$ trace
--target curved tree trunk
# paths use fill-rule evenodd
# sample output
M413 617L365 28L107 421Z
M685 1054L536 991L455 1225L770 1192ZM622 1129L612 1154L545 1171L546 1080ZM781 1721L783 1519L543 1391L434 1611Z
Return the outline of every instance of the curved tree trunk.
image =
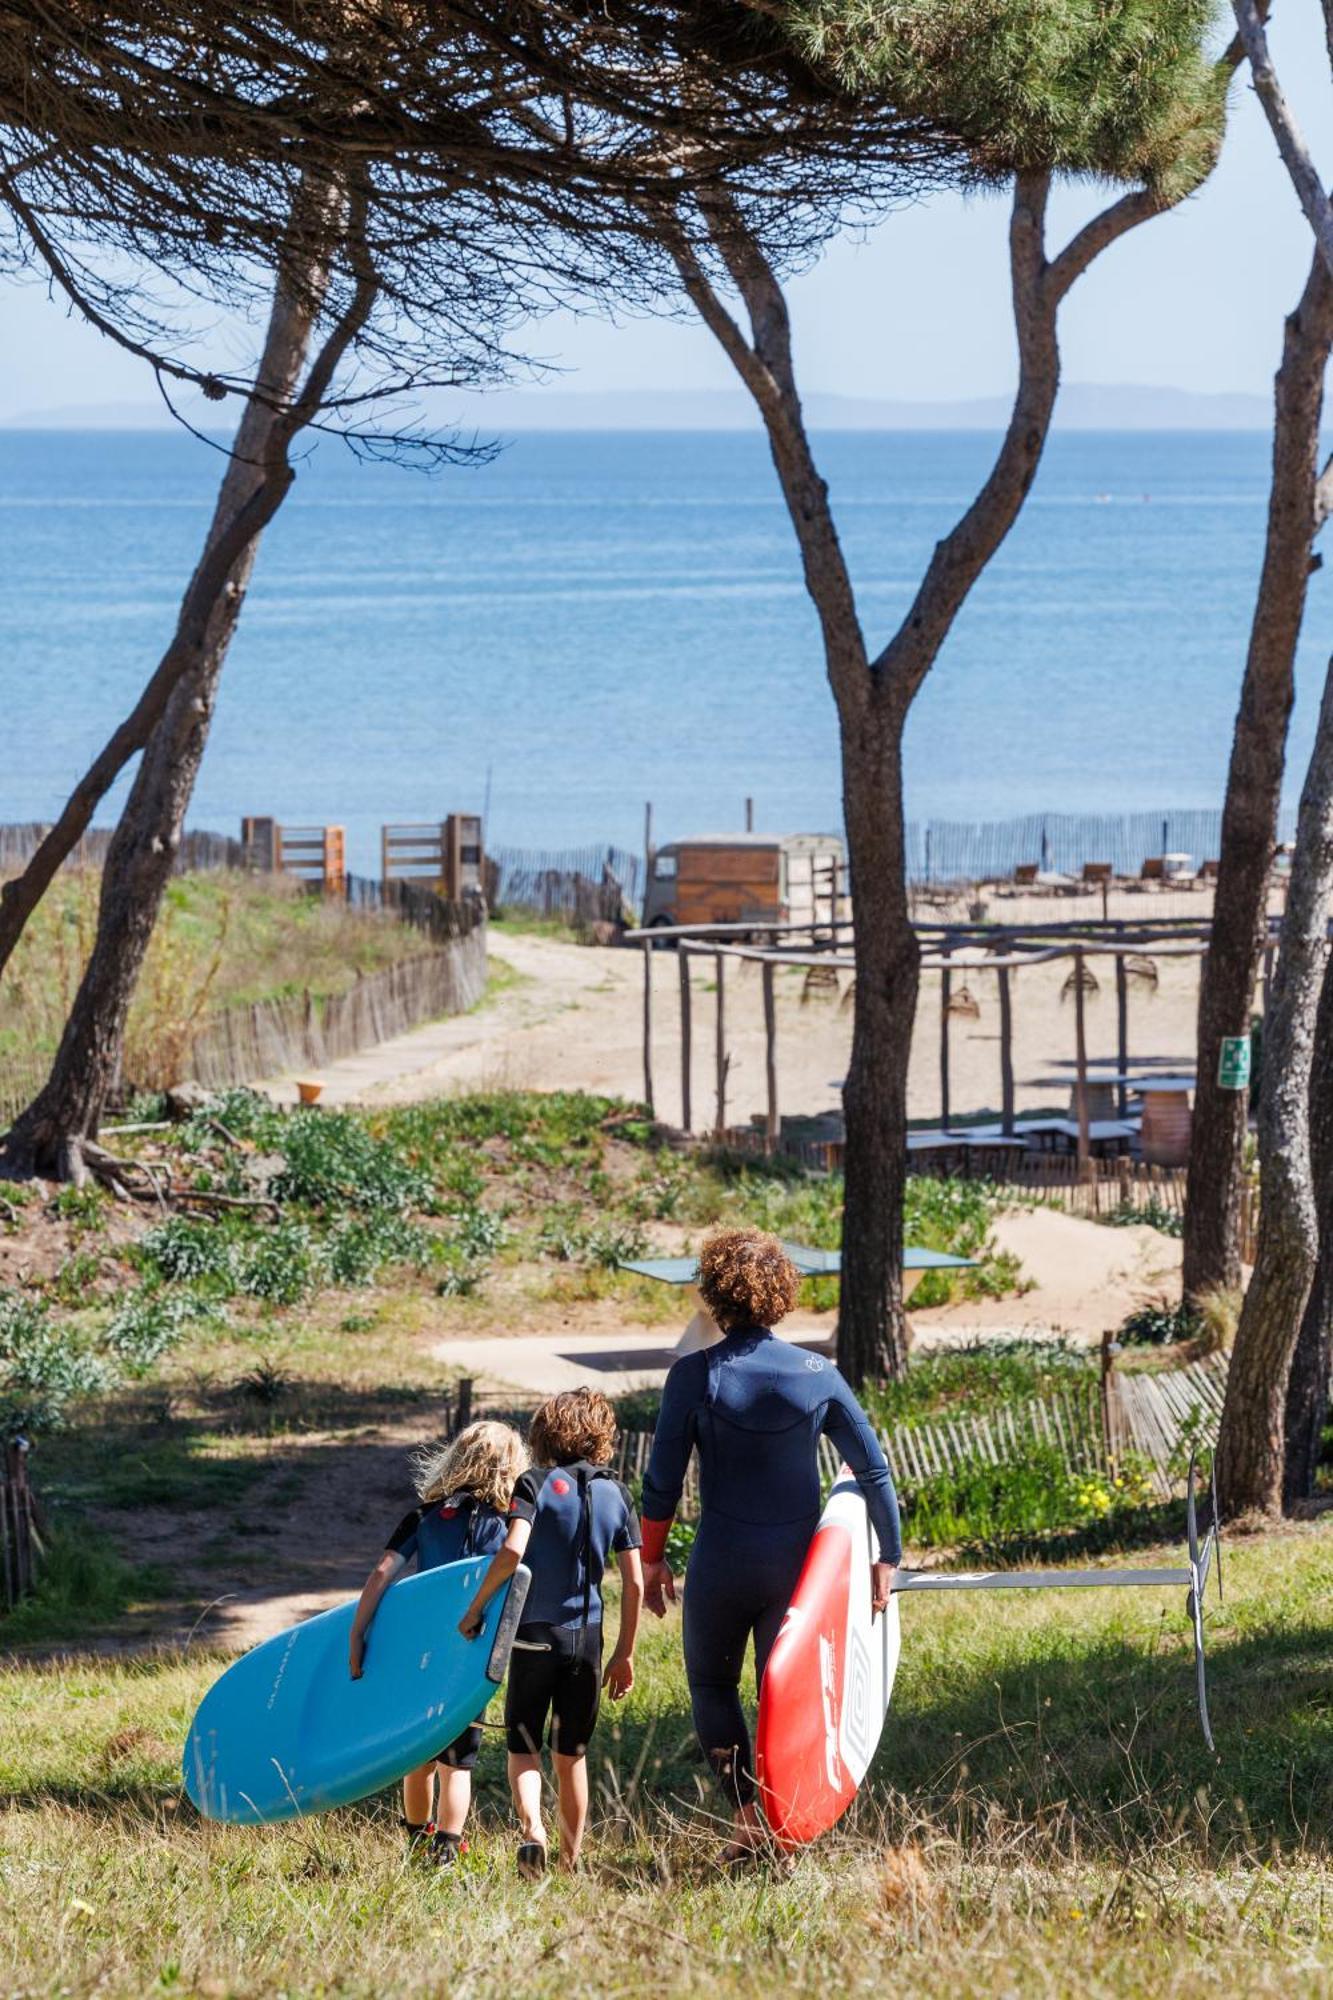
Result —
M1291 1364L1315 1272L1318 1249L1318 1218L1311 1175L1309 1102L1316 1023L1329 955L1328 914L1333 894L1333 662L1329 665L1314 748L1302 797L1280 953L1265 1032L1265 1073L1259 1120L1261 1207L1255 1268L1243 1307L1230 1367L1217 1456L1219 1502L1228 1516L1250 1511L1276 1515L1282 1502L1286 1402Z
M184 649L188 660L150 737L105 860L95 940L48 1081L7 1135L3 1164L9 1174L41 1173L82 1181L108 1095L116 1082L128 1011L172 867L210 725L217 687L256 555L260 528L275 513L293 480L288 451L292 437L320 406L334 369L369 307L361 295L324 348L302 393L298 387L328 280L330 247L344 207L343 193L325 183L292 222L287 260L276 290L260 368L235 440L200 564L187 590L168 658Z
M815 464L797 390L785 299L772 268L735 205L711 197L704 209L714 244L749 315L749 338L727 310L674 217L655 217L661 239L678 266L687 293L727 354L758 406L801 554L807 587L820 619L825 665L840 720L845 815L855 906L856 1007L851 1061L844 1089L846 1148L838 1361L851 1382L904 1372L907 1349L902 1277L908 1067L919 980L919 950L907 899L901 751L908 713L972 588L1020 514L1045 448L1059 384L1058 313L1066 293L1100 253L1160 207L1146 190L1124 196L1086 224L1053 260L1046 255L1045 230L1050 175L1034 172L1016 176L1009 234L1012 297L1019 352L1019 380L1009 423L989 475L973 502L936 546L909 611L887 646L870 658L823 480Z
M1286 1398L1283 1504L1288 1513L1313 1493L1328 1408L1330 1376L1333 1371L1333 967L1325 973L1316 1024L1309 1107L1311 1167L1320 1252L1293 1359Z
M1200 987L1197 1079L1187 1180L1183 1274L1184 1296L1194 1298L1210 1288L1240 1288L1239 1221L1248 1110L1246 1092L1219 1089L1217 1075L1222 1039L1248 1034L1255 984L1267 925L1266 908L1294 687L1294 662L1305 606L1312 544L1320 525L1318 456L1325 373L1333 338L1333 280L1317 253L1300 302L1286 323L1283 357L1275 385L1275 425L1266 545L1228 771L1211 936Z

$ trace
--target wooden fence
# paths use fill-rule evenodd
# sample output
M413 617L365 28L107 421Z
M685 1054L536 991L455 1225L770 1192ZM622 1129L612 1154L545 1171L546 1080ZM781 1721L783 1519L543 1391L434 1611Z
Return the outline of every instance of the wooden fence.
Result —
M11 1609L32 1589L43 1548L36 1515L36 1508L28 1477L28 1447L26 1441L18 1439L5 1444L0 1475L0 1565L3 1569L4 1605Z
M1131 1454L1145 1462L1160 1497L1169 1500L1179 1487L1190 1447L1210 1448L1216 1441L1226 1383L1227 1360L1221 1353L1177 1369L1155 1373L1112 1372L1101 1382L1091 1375L1066 1388L986 1413L961 1412L956 1416L890 1426L879 1433L898 1486L907 1495L930 1482L985 1465L1001 1466L1024 1456L1035 1444L1056 1451L1069 1472L1111 1475ZM647 1464L653 1433L642 1429L622 1434L616 1466L622 1478L641 1477ZM692 1458L681 1501L680 1518L693 1519L698 1511L697 1464ZM836 1473L839 1456L827 1440L820 1440L821 1466L827 1478Z
M321 1066L427 1022L465 1012L484 996L487 974L486 926L480 922L465 936L454 938L435 949L359 978L349 991L321 998L307 993L226 1009L194 1040L186 1072L211 1089Z

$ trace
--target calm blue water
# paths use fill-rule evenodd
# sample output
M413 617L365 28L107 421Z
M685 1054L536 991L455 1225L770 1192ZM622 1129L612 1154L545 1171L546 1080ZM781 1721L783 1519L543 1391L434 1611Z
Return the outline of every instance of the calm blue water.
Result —
M228 831L245 812L347 823L354 866L375 866L380 821L480 808L490 770L493 843L554 847L597 838L638 845L644 799L655 800L659 836L741 823L743 796L754 794L760 827L836 826L840 818L835 721L789 527L761 438L727 434L523 436L493 466L434 475L359 464L330 442L320 446L266 540L228 671L191 821ZM1114 811L1218 803L1261 543L1268 445L1261 435L1064 435L1054 439L1022 521L974 595L916 709L909 737L910 808L915 816L985 820L1035 810ZM178 435L0 434L0 681L4 726L0 820L47 818L155 662L201 539L222 461L204 445ZM827 434L819 444L871 635L884 638L904 609L933 543L971 496L994 447L983 435ZM1303 764L1333 625L1327 581L1314 580L1293 749Z

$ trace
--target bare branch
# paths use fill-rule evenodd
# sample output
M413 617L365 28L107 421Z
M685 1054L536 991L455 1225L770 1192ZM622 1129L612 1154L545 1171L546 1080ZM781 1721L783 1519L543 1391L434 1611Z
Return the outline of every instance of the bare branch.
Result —
M1256 90L1297 197L1328 268L1333 273L1333 208L1295 116L1284 94L1272 60L1265 29L1254 0L1232 0L1238 32L1248 58ZM1326 7L1326 23L1333 18Z

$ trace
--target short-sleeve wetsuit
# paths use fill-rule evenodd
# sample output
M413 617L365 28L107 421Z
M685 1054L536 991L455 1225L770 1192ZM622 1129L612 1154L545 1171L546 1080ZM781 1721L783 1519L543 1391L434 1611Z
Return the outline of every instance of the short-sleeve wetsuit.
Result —
M509 1517L530 1522L532 1529L525 1556L532 1578L509 1667L505 1710L508 1747L512 1753L536 1755L549 1722L549 1744L558 1755L585 1755L600 1707L602 1656L602 1578L608 1560L641 1546L639 1521L627 1488L606 1468L581 1461L552 1468L532 1468L516 1481Z
M385 1546L406 1563L415 1558L418 1571L477 1556L493 1554L503 1545L507 1529L506 1516L469 1492L461 1492L414 1508L399 1524ZM482 1741L482 1727L479 1719L442 1750L436 1761L452 1768L470 1769L475 1765Z
M822 1509L817 1440L826 1434L852 1469L864 1494L883 1560L897 1565L902 1551L898 1506L890 1471L875 1433L848 1385L831 1363L760 1328L737 1328L716 1345L679 1359L668 1375L643 1491L644 1551L649 1560L660 1557L679 1500L691 1451L698 1451L701 1512L685 1590L684 1649L695 1727L705 1753L738 1805L748 1804L754 1795L750 1739L738 1691L746 1646L753 1636L757 1682L761 1679Z

